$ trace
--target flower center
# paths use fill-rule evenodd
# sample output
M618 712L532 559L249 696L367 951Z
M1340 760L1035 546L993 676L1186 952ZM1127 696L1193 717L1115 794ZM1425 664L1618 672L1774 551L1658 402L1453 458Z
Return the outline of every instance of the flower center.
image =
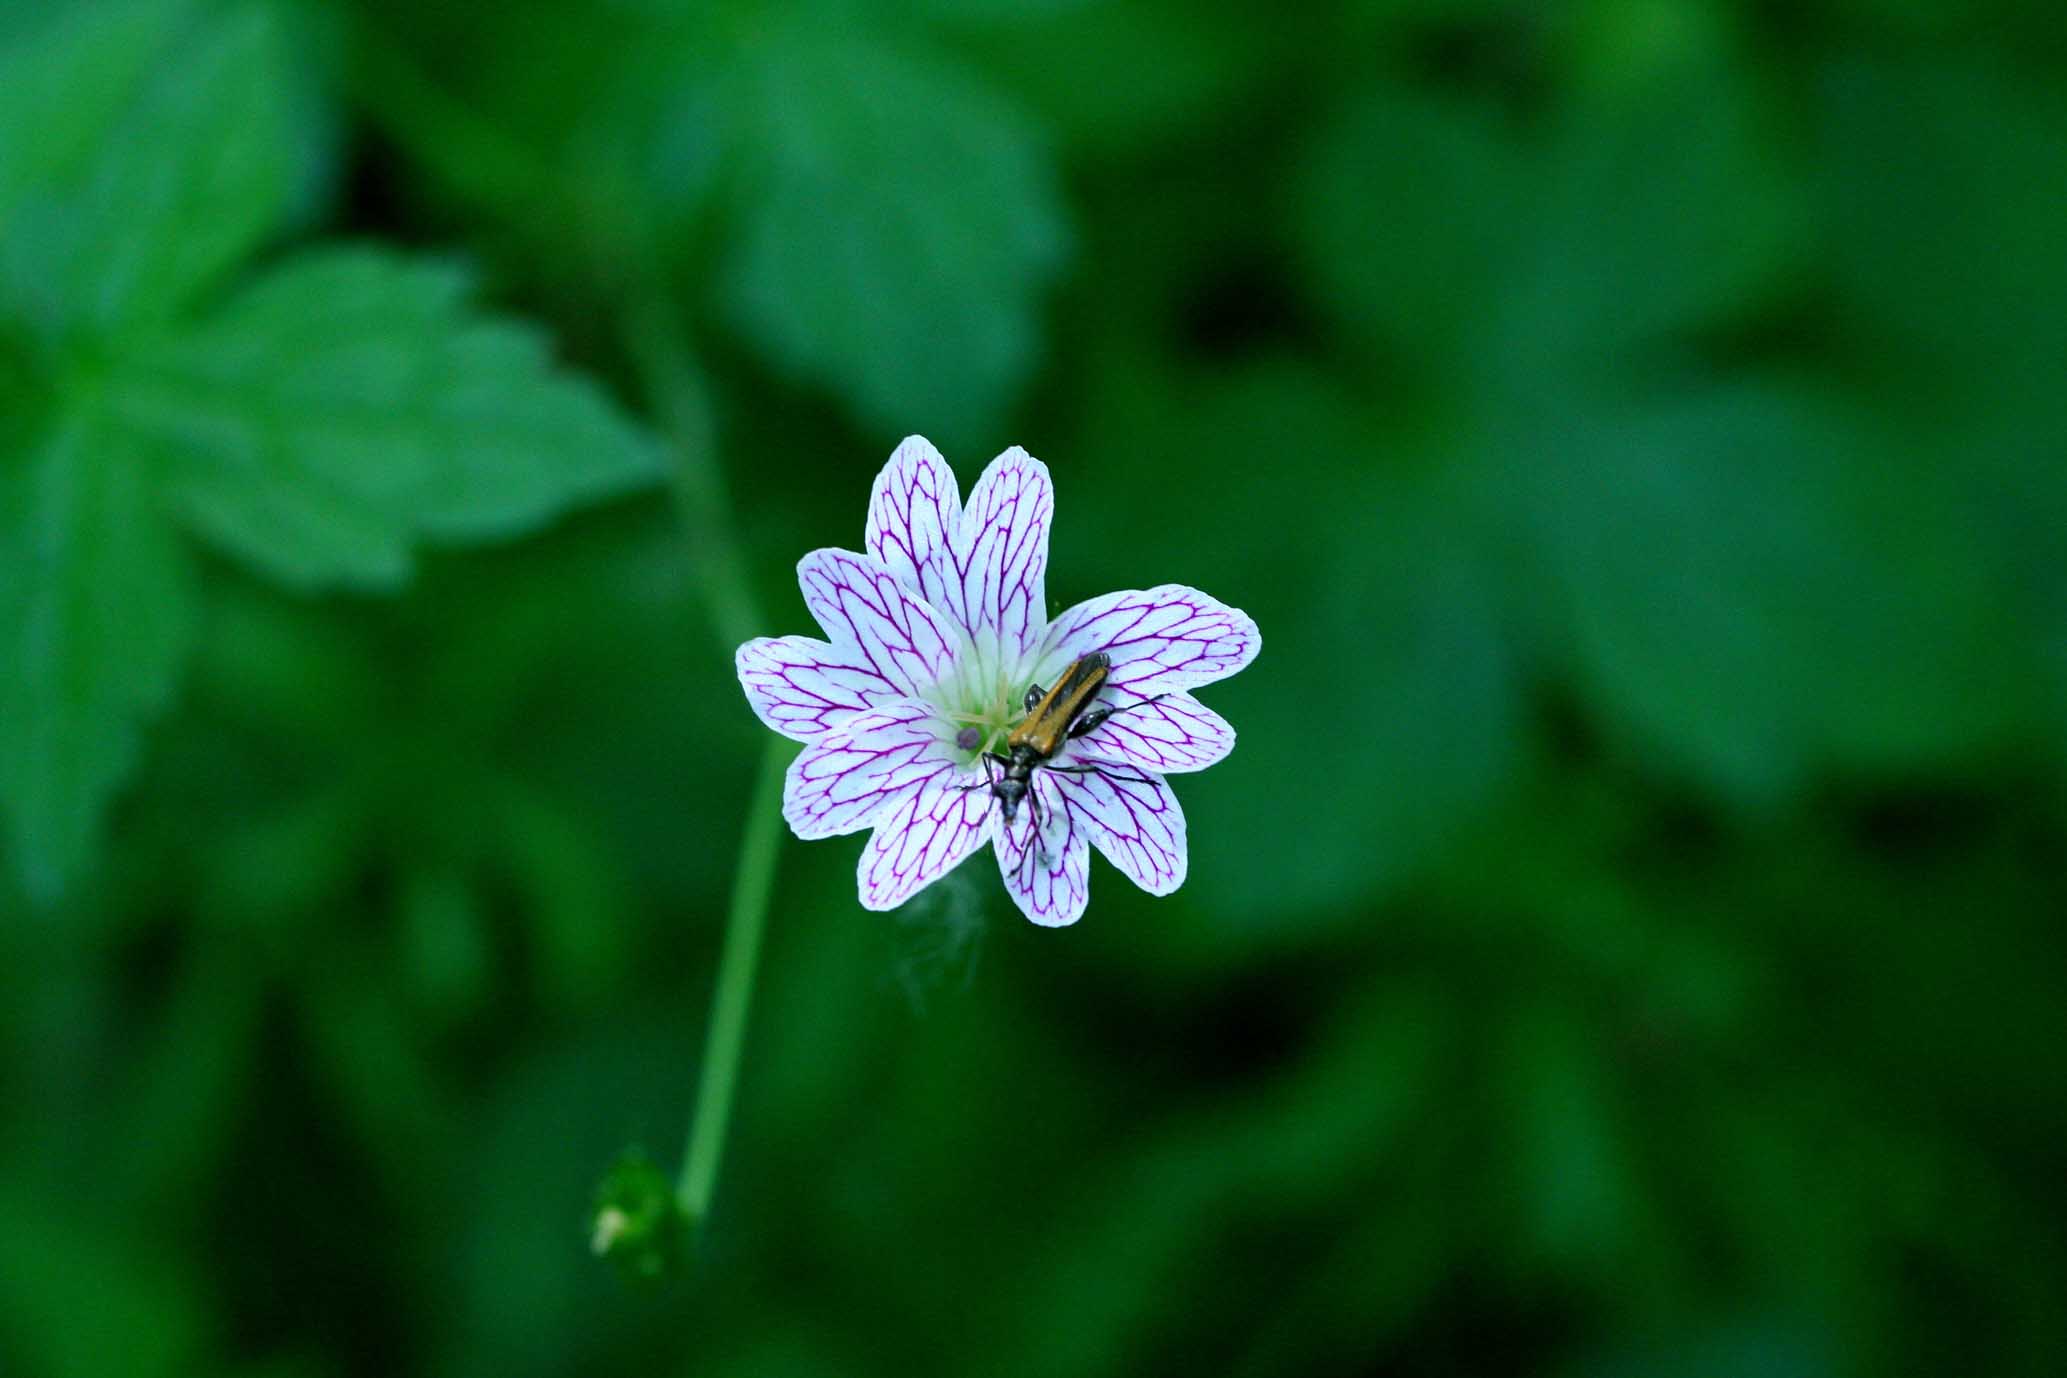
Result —
M935 687L930 699L942 710L943 717L957 729L953 744L972 761L985 751L1002 751L1009 731L1025 716L1023 701L1031 679L1017 667L988 664L980 657L965 655L961 672Z

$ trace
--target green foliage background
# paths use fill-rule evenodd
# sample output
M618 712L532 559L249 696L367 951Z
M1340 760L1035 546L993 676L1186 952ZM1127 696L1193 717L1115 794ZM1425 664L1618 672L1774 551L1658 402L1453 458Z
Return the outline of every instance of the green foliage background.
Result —
M1112 1374L2057 1374L2067 1362L2061 908L2067 892L2067 23L2042 0L1565 1L899 0L890 2L0 0L0 1373L11 1375ZM1190 884L1154 902L1098 862L1089 916L1061 933L1023 924L981 857L891 917L857 908L851 841L786 845L719 1210L679 1276L633 1288L586 1253L589 1196L620 1147L678 1154L737 845L762 738L730 672L733 639L808 628L790 563L815 545L858 545L871 474L906 432L938 441L965 479L1011 442L1048 461L1060 493L1049 588L1057 603L1167 580L1197 584L1258 618L1264 656L1206 696L1242 733L1227 763L1179 783L1194 841Z

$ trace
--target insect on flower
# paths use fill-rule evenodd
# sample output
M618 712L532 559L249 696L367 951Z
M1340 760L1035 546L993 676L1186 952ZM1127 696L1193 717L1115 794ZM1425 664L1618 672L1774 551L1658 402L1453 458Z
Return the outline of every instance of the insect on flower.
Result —
M1030 800L1036 840L1041 839L1038 796L1030 794L1033 769L1039 767L1070 774L1111 774L1110 768L1101 764L1057 765L1053 759L1066 741L1084 737L1114 715L1161 701L1163 694L1122 707L1090 708L1109 674L1110 658L1103 652L1092 652L1071 663L1053 689L1044 690L1037 682L1030 686L1023 701L1027 716L1005 739L1009 754L987 751L982 758L986 779L957 787L964 791L987 787L999 799L1004 822L1011 825L1022 800ZM1152 784L1135 773L1112 774L1112 778L1143 784ZM1000 766L1000 775L991 779L990 765Z
M804 601L826 636L757 638L740 647L736 665L749 703L767 726L806 745L787 773L783 815L803 839L869 830L857 872L860 901L869 909L893 909L989 842L1009 894L1034 923L1073 924L1086 908L1092 847L1144 890L1165 895L1182 885L1188 862L1185 818L1164 776L1206 768L1233 749L1234 729L1190 692L1247 666L1261 645L1253 620L1197 590L1173 584L1103 595L1048 618L1045 579L1054 494L1046 466L1016 447L996 457L963 502L954 473L928 441L911 436L876 477L863 551L816 549L798 563Z

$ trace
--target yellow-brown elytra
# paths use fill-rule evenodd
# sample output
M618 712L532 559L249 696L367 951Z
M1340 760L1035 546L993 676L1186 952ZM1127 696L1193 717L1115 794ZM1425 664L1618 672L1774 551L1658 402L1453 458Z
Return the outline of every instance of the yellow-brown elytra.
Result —
M1024 701L1026 716L1006 737L1007 752L987 751L981 758L986 779L961 789L988 788L999 801L1006 825L1011 824L1023 799L1032 813L1034 836L1044 867L1047 863L1038 796L1031 788L1035 768L1071 774L1103 774L1106 778L1144 784L1152 783L1139 775L1118 774L1103 765L1057 766L1051 761L1067 742L1086 736L1114 715L1147 706L1166 696L1161 694L1120 707L1092 707L1108 676L1111 662L1104 652L1092 652L1072 662L1053 688L1045 690L1037 683L1028 688ZM1000 767L993 777L992 764Z

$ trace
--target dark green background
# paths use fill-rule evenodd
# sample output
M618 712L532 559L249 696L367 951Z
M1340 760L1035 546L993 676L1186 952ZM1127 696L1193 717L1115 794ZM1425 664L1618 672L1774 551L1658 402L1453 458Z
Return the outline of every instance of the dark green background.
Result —
M133 100L259 100L275 150L273 212L153 321L208 318L239 285L338 241L469 269L487 310L531 320L604 394L538 444L531 505L494 523L394 512L388 560L317 567L190 537L190 619L148 670L124 620L104 658L51 665L0 596L0 673L136 744L87 787L66 844L0 760L0 1371L9 1375L1096 1374L2057 1374L2067 1362L2061 908L2067 897L2067 24L2049 0L1503 3L677 3L11 4L0 21L0 482L103 366L65 314L137 224L155 251L206 241L243 202L233 187L180 229L94 189L201 177L242 114L184 153L170 116L110 123ZM809 630L790 567L808 548L859 544L872 474L908 432L936 440L966 483L1008 443L1047 461L1059 492L1048 588L1058 607L1111 589L1186 581L1254 614L1265 646L1252 668L1203 694L1241 733L1228 762L1176 783L1191 823L1191 881L1155 902L1096 862L1087 918L1057 933L1021 921L984 855L889 917L858 909L852 839L785 846L718 1211L676 1277L630 1287L586 1252L589 1196L621 1147L679 1155L737 845L763 737L732 677L725 571L744 568L764 634ZM55 531L0 522L0 595L38 597ZM347 457L377 475L403 440L445 465L458 446L412 413ZM121 525L74 591L88 606L131 559ZM258 34L230 79L196 58L218 32ZM233 335L201 336L183 366L215 368ZM615 445L629 457L609 484L576 473ZM0 746L43 739L18 703ZM371 373L414 345L367 336ZM312 532L345 529L311 486Z

